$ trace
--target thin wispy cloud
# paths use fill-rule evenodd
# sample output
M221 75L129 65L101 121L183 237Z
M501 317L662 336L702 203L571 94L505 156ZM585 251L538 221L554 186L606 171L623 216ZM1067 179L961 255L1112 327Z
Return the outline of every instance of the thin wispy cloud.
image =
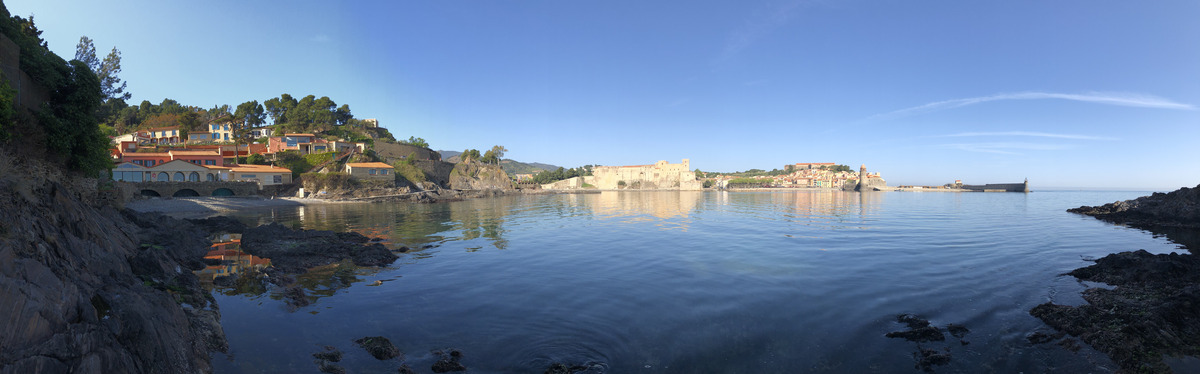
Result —
M940 147L972 152L1014 155L1020 155L1022 151L1052 151L1069 149L1074 146L1061 144L1026 143L1022 142L987 142L983 143L966 143L944 144Z
M1030 137L1049 138L1079 140L1118 140L1115 138L1086 135L1072 134L1061 134L1037 132L1014 131L1008 132L971 132L943 135L939 137Z
M1193 105L1175 102L1164 98L1148 95L1125 93L1097 93L1075 94L1036 92L1025 92L1021 93L1000 94L987 96L939 101L882 114L871 116L867 120L875 120L890 119L956 108L995 101L1014 100L1031 100L1056 99L1095 103L1107 105L1148 108L1182 110L1193 110L1197 108Z
M808 2L803 0L785 2L765 13L752 17L740 28L732 32L726 39L720 53L715 62L721 64L737 56L745 49L757 41L785 25L793 18L799 8Z

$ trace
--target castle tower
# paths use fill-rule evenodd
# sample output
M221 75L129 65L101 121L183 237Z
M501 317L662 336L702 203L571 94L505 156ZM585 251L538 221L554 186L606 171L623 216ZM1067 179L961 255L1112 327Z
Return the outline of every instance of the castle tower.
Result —
M866 191L867 185L867 176L865 164L861 164L858 179L858 183L855 189L857 191Z

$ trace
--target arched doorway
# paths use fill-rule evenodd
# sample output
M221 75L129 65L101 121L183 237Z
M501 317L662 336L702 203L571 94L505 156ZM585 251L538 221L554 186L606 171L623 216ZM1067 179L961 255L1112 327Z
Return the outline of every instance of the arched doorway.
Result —
M175 172L174 175L174 181L178 182L182 182L185 181L185 177L183 173L181 172Z
M216 177L211 173L207 173L206 176L206 181L207 181L211 182L216 180Z
M189 174L188 179L191 182L198 182L200 181L200 177L198 172L193 171Z
M212 196L222 197L229 196L235 196L235 194L231 189L225 188L218 188L213 191Z
M190 189L181 189L176 192L171 196L176 197L196 197L200 196L198 192L194 190Z
M161 172L157 174L157 181L162 182L169 182L169 174L165 172Z

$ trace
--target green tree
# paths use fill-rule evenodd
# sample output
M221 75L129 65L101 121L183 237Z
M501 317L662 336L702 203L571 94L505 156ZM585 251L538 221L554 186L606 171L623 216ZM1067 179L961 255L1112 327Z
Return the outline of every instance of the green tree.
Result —
M473 160L479 160L482 158L479 151L476 149L468 149L463 151L460 155L460 162L467 162Z
M202 129L202 125L199 114L195 111L186 111L178 117L178 123L181 130L180 137L186 138L188 133L197 131Z
M111 99L127 100L131 97L131 93L125 92L127 82L122 82L118 75L121 71L121 53L115 46L103 60L98 59L93 40L83 35L77 45L75 59L81 61L96 74L101 86L102 96L102 101L106 102Z
M74 60L65 66L60 68L66 78L53 92L49 101L36 112L38 123L42 125L46 133L47 149L64 160L68 168L92 175L111 166L108 150L109 140L100 134L99 123L95 117L101 96L100 83L96 76L84 62Z
M410 136L409 140L403 141L400 143L412 145L425 148L430 148L429 144L423 139L418 137L414 137Z
M504 155L508 150L504 147L500 145L494 145L491 150L494 154L496 163L500 162L499 161Z

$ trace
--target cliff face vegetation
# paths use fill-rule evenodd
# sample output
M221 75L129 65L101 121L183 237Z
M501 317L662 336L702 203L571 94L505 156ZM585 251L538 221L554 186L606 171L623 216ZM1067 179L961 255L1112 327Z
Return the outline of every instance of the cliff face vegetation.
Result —
M485 164L470 159L469 161L457 163L450 174L449 183L450 188L461 190L512 190L514 187L511 179L505 171L498 165Z
M0 328L0 373L115 373L122 372L171 373L211 371L208 352L226 348L216 308L191 271L204 268L200 259L209 244L203 233L188 223L162 217L138 216L109 207L97 208L87 202L95 197L95 180L65 176L56 167L37 161L25 160L18 166L15 157L0 152L0 209L6 216L0 223Z

